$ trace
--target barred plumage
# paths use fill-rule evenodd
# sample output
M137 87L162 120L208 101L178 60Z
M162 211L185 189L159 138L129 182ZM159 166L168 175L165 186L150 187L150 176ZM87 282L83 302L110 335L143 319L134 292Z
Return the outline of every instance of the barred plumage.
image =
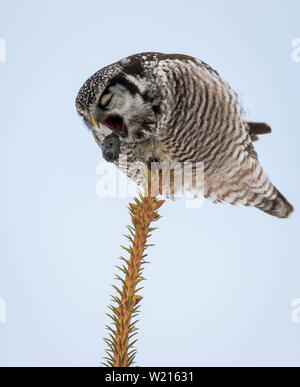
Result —
M259 162L253 143L258 139L258 135L271 132L270 127L263 123L246 122L237 95L215 70L202 61L186 55L153 53L141 53L124 59L97 72L85 83L79 92L76 101L77 110L92 129L95 138L100 148L106 135L115 132L120 136L120 159L114 162L129 176L141 184L143 177L143 170L152 159L164 162L191 162L204 164L204 196L215 202L226 202L236 205L243 205L256 207L269 214L282 218L288 217L294 209L271 183ZM127 157L127 163L122 161Z

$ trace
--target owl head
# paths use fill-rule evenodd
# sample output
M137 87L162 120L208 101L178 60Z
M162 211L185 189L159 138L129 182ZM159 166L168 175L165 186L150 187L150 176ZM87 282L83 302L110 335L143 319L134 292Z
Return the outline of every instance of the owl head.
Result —
M157 119L159 112L159 97L152 71L154 58L152 53L151 59L148 54L139 54L124 59L100 70L87 80L81 88L76 99L76 106L77 110L84 120L87 125L94 131L100 131L103 137L112 133L117 134L123 142L141 142L149 138L155 131Z

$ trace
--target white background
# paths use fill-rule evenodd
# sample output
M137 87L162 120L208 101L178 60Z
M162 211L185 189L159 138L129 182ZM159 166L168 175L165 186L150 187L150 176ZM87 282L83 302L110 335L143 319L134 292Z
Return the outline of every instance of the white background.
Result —
M279 220L254 209L217 205L207 202L199 209L186 209L183 201L169 202L160 210L163 217L151 241L157 245L150 250L141 314L137 362L139 366L300 365L300 324L292 321L292 301L300 297L299 216L299 132L300 64L292 61L292 40L300 36L299 21L300 1L249 0L175 1L32 1L0 1L0 37L6 40L7 62L0 64L0 294L6 302L7 324L0 323L0 365L20 366L97 366L104 354L105 318L115 270L129 219L127 207L128 199L99 199L96 194L96 166L102 159L101 152L75 112L74 101L80 86L95 71L125 56L143 51L190 54L204 60L217 69L240 95L249 119L268 122L273 127L273 134L264 136L256 146L262 163L274 183L295 206L296 211L290 220Z

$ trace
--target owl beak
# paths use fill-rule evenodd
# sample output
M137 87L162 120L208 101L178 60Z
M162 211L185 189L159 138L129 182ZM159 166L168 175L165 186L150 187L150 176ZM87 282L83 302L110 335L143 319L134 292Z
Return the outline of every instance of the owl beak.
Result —
M93 126L99 128L99 126L98 122L94 116L91 117L91 121L93 125Z

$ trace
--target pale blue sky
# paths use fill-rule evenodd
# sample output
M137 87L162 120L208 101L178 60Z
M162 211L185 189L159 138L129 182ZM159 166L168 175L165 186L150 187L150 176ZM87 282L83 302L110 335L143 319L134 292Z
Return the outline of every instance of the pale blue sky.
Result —
M139 366L300 365L300 324L292 321L292 300L300 297L299 210L299 141L299 120L300 64L292 61L292 40L300 35L300 4L298 0L281 1L277 0L147 1L103 1L99 0L71 1L0 1L0 38L6 39L7 63L0 63L0 295L6 302L7 324L0 323L0 365L17 366L96 366L104 352L104 327L112 280L129 218L127 209L128 199L99 199L96 194L96 166L102 159L101 152L75 112L74 101L78 90L87 77L104 66L133 53L147 51L190 54L204 60L217 69L240 95L250 120L266 121L273 127L273 133L261 139L257 146L261 161L272 180L297 209L290 220L278 220L257 210L205 203L201 209L186 209L182 201L166 203L161 211L162 217L151 241L157 245L149 253L150 264L146 266L137 360Z

